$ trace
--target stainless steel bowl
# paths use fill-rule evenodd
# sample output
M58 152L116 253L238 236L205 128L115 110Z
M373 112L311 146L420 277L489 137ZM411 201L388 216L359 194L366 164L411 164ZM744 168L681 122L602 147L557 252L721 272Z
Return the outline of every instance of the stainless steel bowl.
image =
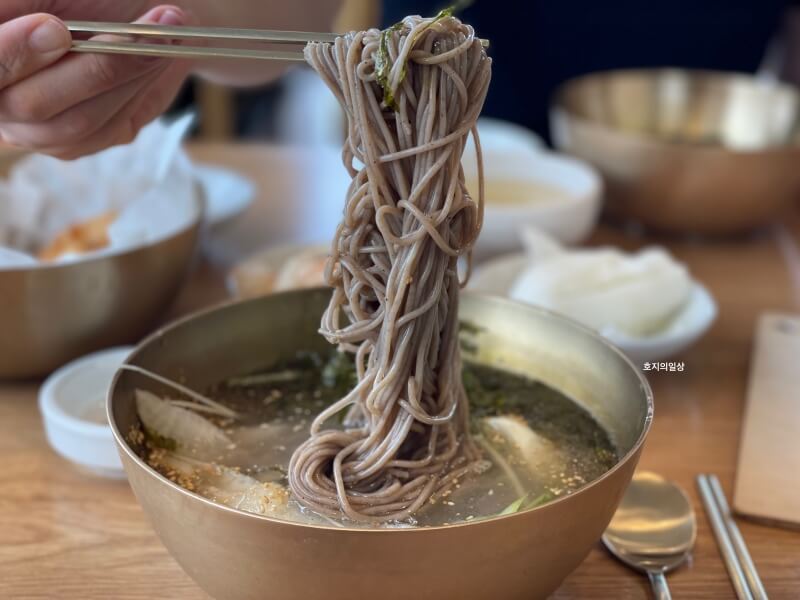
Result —
M199 236L201 213L198 209L198 218L187 228L160 241L116 254L84 260L75 263L0 270L0 379L42 376L70 360L98 349L134 342L150 331L179 290L192 259Z
M607 185L607 208L610 213L662 230L711 234L734 233L768 223L800 196L800 97L793 87L762 82L746 75L716 72L664 69L615 71L592 74L567 82L557 91L551 113L551 129L556 147L586 160L601 170Z
M589 409L613 437L623 457L613 469L575 493L527 512L466 524L419 529L373 530L325 528L284 522L223 507L179 487L147 466L133 449L126 436L138 422L133 393L138 386L166 393L136 373L120 371L109 394L108 408L112 428L132 488L167 549L199 585L216 599L347 600L362 598L433 600L533 599L549 595L584 558L603 533L633 473L652 418L652 394L641 374L623 355L590 330L551 313L498 298L465 295L459 317L483 328L476 338L476 361L532 376L561 390ZM198 390L226 377L251 371L302 350L330 348L318 333L319 317L331 292L312 290L280 294L229 305L182 320L147 339L128 361L180 380Z

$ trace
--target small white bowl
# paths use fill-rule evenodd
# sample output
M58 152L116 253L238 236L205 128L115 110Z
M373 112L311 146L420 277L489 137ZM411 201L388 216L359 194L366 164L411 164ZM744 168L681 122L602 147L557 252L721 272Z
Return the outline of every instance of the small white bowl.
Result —
M598 221L602 191L602 180L593 168L577 159L550 152L514 152L486 149L484 153L484 167L487 192L484 225L476 247L477 257L487 257L515 250L521 247L519 232L524 226L532 225L565 244L575 244L585 240ZM492 197L492 181L513 181L520 190L530 185L531 198L500 199ZM556 189L561 193L557 198L535 197L542 185ZM478 167L465 160L464 168L467 181L476 181Z
M106 416L106 395L116 371L132 351L133 347L120 347L92 354L70 363L58 370L46 380L39 392L39 405L43 419L48 442L58 454L95 474L109 478L122 479L125 475Z
M508 121L487 117L481 117L478 121L477 125L481 146L484 152L502 151L528 153L537 153L547 149L542 139L531 130L521 125ZM462 160L466 163L474 163L476 150L473 137L469 135Z
M674 317L666 328L654 335L635 337L612 328L603 329L600 333L620 349L636 364L641 367L645 362L655 362L677 355L695 343L708 329L717 317L717 306L709 291L702 284L693 280L689 299L679 314ZM530 258L520 252L496 258L477 267L470 281L468 290L496 295L507 296L516 278L530 262Z
M677 355L691 346L707 331L717 317L717 306L709 291L697 281L693 281L689 299L681 312L673 318L665 329L654 335L642 337L637 337L612 329L603 330L600 333L629 356L634 363L641 367L646 362L653 362L663 360Z

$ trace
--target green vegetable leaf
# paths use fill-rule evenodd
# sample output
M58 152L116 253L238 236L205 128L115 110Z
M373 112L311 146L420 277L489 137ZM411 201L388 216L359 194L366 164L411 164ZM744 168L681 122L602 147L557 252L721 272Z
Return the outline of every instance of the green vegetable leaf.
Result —
M300 378L302 374L301 372L292 370L287 370L283 371L258 374L240 377L231 378L225 382L228 387L249 387L267 384L294 381Z
M500 516L511 514L518 512L529 495L527 494L513 502L500 512L499 515Z
M376 79L383 92L383 106L394 111L399 111L394 95L397 88L392 88L389 80L389 74L393 66L390 59L388 47L389 36L394 32L401 31L404 27L403 22L399 22L382 31L378 50L375 56L375 71ZM439 11L426 25L416 32L414 37L406 41L413 46L422 34L433 25L444 18L451 17L471 4L473 0L460 0L452 5ZM397 83L398 87L405 79L407 72L405 62L401 67L400 74Z
M462 334L476 335L485 330L485 328L479 326L471 322L467 321L459 321L459 332Z
M540 506L555 498L555 496L550 491L546 491L541 494L532 500L528 501L530 494L527 494L514 501L498 514L498 516L513 514L525 510Z
M526 509L533 508L544 504L555 498L554 494L549 491L545 491L525 506Z
M324 387L342 391L348 391L354 387L357 383L357 375L354 363L352 357L342 352L336 352L324 366L321 373L321 382Z
M177 443L174 439L163 436L153 432L144 427L142 427L143 432L147 440L151 446L168 450L173 452L177 451Z

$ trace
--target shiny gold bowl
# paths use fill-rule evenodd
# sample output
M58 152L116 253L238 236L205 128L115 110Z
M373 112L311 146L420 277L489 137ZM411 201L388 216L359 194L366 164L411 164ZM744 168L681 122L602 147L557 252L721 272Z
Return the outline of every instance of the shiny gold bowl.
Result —
M104 255L71 263L0 270L0 379L41 376L50 372L70 360L99 349L137 341L152 329L180 288L197 246L202 215L198 209L198 216L188 227L160 241L110 255Z
M735 233L768 223L800 196L800 97L795 89L783 84L761 82L747 75L717 72L660 69L611 71L593 74L569 81L557 91L551 113L551 129L556 147L590 162L605 176L608 212L662 230L708 234Z
M552 592L581 561L600 538L630 480L652 420L652 394L643 376L623 355L590 330L550 313L498 298L465 295L459 316L482 329L472 341L478 348L473 360L525 374L558 388L588 408L613 437L623 457L613 469L575 493L526 512L465 524L419 529L340 529L294 524L223 507L179 487L146 465L128 442L127 435L138 422L132 391L138 387L166 392L134 372L120 371L109 394L108 407L111 424L130 483L165 546L191 577L208 593L217 599L346 600L377 598L384 600L501 600L541 598ZM280 294L233 304L185 319L153 335L134 352L129 362L180 380L198 390L227 377L257 369L302 350L322 350L330 348L316 331L330 291L314 290Z

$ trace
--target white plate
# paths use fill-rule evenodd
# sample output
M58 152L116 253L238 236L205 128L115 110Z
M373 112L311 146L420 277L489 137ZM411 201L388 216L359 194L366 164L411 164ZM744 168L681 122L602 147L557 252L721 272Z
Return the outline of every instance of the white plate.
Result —
M717 313L717 306L709 291L697 281L693 281L689 300L679 314L674 317L666 328L657 334L641 337L635 337L613 329L606 329L600 332L605 337L624 352L635 363L641 367L643 363L663 360L676 355L690 347L704 334L715 320ZM530 259L521 252L498 257L477 267L468 286L469 290L483 293L506 296L518 275L529 264Z
M92 354L68 364L57 371L46 380L39 392L39 404L48 441L57 453L80 466L96 474L106 477L120 479L125 476L110 427L105 419L105 399L115 373L132 351L133 347L120 347Z

